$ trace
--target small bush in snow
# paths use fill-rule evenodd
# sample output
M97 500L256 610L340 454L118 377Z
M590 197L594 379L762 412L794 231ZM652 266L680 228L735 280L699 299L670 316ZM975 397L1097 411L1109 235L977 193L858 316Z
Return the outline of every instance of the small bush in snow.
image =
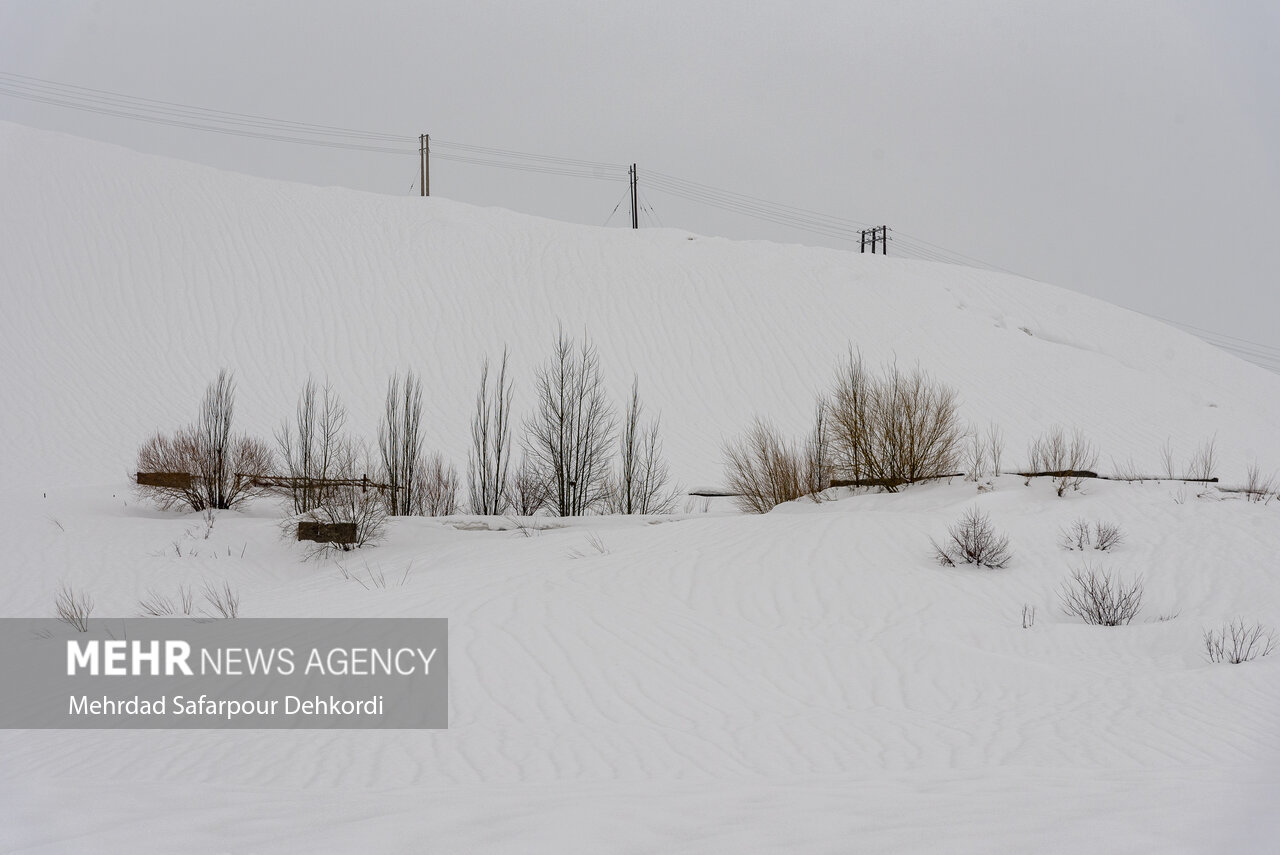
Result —
M88 628L88 621L94 607L94 603L91 596L83 592L76 592L70 584L64 584L57 595L55 601L55 608L58 619L71 626L79 632L86 632Z
M1192 456L1187 466L1187 478L1201 480L1209 480L1215 477L1217 465L1216 442L1216 437L1211 437L1203 442Z
M1276 483L1276 476L1264 477L1258 464L1255 460L1247 469L1246 480L1243 490L1248 501L1255 503L1268 504L1271 499L1276 497L1277 490Z
M963 517L949 528L947 540L941 545L931 539L936 560L945 567L964 563L993 568L1001 568L1007 565L1012 556L1007 536L998 534L993 528L987 515L976 508L971 508Z
M1208 659L1214 663L1227 662L1233 664L1237 664L1270 654L1276 648L1276 640L1272 630L1261 625L1248 625L1241 618L1224 624L1220 630L1207 630L1204 634L1204 642Z
M1139 612L1144 591L1143 581L1139 577L1128 584L1112 573L1098 566L1085 562L1081 567L1073 571L1070 579L1064 583L1060 592L1060 598L1064 611L1070 615L1078 616L1088 624L1106 626L1127 625Z
M1091 548L1100 551L1108 551L1123 542L1123 532L1117 524L1097 520L1091 525L1084 518L1077 518L1067 527L1060 530L1059 544L1064 550L1083 551Z
M171 616L178 614L191 615L193 608L193 595L190 587L185 585L179 585L177 603L169 596L161 594L153 589L149 589L146 597L138 601L142 616L160 617Z
M238 592L231 588L229 582L224 581L220 589L205 581L203 588L204 598L213 611L208 614L226 619L238 618L240 600Z
M1084 478L1076 473L1093 471L1097 464L1098 454L1096 447L1077 428L1069 438L1061 427L1056 427L1034 440L1029 447L1029 470L1038 473L1054 473L1057 496L1062 497L1067 490L1079 490Z
M765 513L778 504L796 499L806 494L806 454L784 440L776 428L767 421L757 418L745 436L726 445L724 449L727 487L735 495L735 502L743 512Z

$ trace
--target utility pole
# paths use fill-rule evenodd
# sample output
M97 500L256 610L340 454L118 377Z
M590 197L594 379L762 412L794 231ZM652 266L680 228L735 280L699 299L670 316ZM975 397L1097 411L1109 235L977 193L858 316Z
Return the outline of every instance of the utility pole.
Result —
M430 195L429 190L429 134L420 134L420 195L426 197Z
M863 229L860 233L861 237L860 252L865 254L869 245L871 254L875 254L879 245L882 254L887 255L888 226L880 226L869 229Z
M638 205L637 201L638 187L637 166L633 163L629 169L630 179L631 213L632 217L632 230L638 229Z

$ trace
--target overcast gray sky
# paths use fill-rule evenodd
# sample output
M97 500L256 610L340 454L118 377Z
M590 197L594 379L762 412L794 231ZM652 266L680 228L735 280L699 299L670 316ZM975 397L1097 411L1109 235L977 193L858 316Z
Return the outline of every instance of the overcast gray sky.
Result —
M665 192L654 172L864 223L886 223L904 238L890 252L933 245L1138 310L1248 340L1280 370L1280 207L1280 4L1271 1L867 2L449 2L19 2L0 0L0 71L237 113L403 135L411 148L422 131L440 141L439 154L466 154L450 142L617 164L639 163L644 222L718 235L848 247L847 242L711 207ZM321 148L148 124L0 95L0 117L247 173L398 195L416 193L417 156ZM432 166L432 195L595 225L603 225L628 188L623 170L604 171L596 180L438 160ZM627 224L625 201L609 224Z

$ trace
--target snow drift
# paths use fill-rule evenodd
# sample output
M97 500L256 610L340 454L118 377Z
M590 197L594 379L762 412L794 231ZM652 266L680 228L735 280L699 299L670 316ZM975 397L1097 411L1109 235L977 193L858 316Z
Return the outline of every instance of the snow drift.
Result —
M1280 378L1148 318L1040 282L953 266L797 246L732 242L671 229L632 231L582 227L437 199L393 198L250 178L52 133L0 124L3 250L0 271L6 302L0 325L4 364L1 426L11 453L9 484L30 489L120 480L147 435L190 421L204 387L224 365L235 370L240 386L237 426L265 436L290 413L307 375L330 379L363 434L373 436L389 375L411 367L425 379L429 444L463 466L480 361L511 348L519 410L558 327L595 340L618 404L636 373L649 411L661 411L673 476L685 486L719 482L721 444L759 412L800 434L842 354L857 347L869 362L916 363L959 390L970 421L1002 426L1010 458L1021 459L1027 440L1054 423L1085 429L1108 459L1127 460L1155 471L1158 447L1169 438L1181 458L1216 433L1225 473L1237 478L1251 459L1280 462Z

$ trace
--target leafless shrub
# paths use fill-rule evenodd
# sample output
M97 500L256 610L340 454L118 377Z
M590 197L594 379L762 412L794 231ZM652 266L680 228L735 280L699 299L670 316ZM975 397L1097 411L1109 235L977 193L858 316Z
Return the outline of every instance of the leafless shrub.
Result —
M190 616L193 612L193 593L190 585L180 584L178 587L178 605L183 615Z
M1022 627L1025 629L1030 628L1034 625L1036 617L1036 610L1035 606L1028 604L1024 604L1022 608Z
M1128 583L1101 567L1085 562L1081 567L1073 571L1070 580L1064 582L1059 595L1065 613L1079 617L1091 625L1116 626L1128 624L1139 612L1144 591L1144 586L1141 576Z
M584 550L576 548L571 548L568 552L568 557L576 559L586 557L593 554L600 555L607 555L610 551L599 534L595 532L592 532L587 535L586 541L588 549Z
M659 431L660 416L642 423L643 406L638 395L638 379L633 379L630 400L623 417L619 445L620 453L618 471L611 481L605 505L608 512L619 514L657 514L670 513L674 506L676 495L669 485L669 469L662 455Z
M1059 544L1062 549L1083 551L1092 545L1090 526L1084 518L1077 518L1068 526L1059 530Z
M1160 458L1164 476L1167 480L1172 480L1176 478L1176 467L1173 449L1171 439L1167 438L1166 439L1160 450Z
M1276 648L1275 633L1270 629L1259 624L1249 625L1241 618L1223 624L1221 630L1205 630L1204 641L1207 658L1214 663L1227 662L1233 664L1238 664L1271 654Z
M455 468L446 462L440 454L435 453L415 473L413 513L428 516L447 516L457 512L458 502L459 479Z
M504 348L495 383L491 388L489 382L489 362L486 357L482 365L481 380L472 421L472 448L468 466L469 502L471 513L482 515L500 515L505 513L510 499L509 478L512 433L511 416L513 389L508 373L508 351Z
M74 628L77 632L87 632L88 628L89 616L94 608L94 602L91 596L86 592L76 592L70 584L63 583L55 599L55 610L58 619Z
M607 498L610 451L615 433L615 423L605 394L598 356L594 347L587 341L576 351L572 339L560 330L551 359L538 370L535 380L535 411L524 423L524 452L532 470L546 486L549 507L558 516L580 516L598 507Z
M148 589L147 595L139 601L140 613L144 616L159 617L175 615L175 606L171 598L152 589Z
M157 433L140 448L137 459L137 472L187 473L192 476L188 487L169 487L137 485L136 489L140 496L167 510L186 506L195 511L232 508L266 491L253 485L253 478L270 473L273 463L272 450L259 439L231 433L234 410L235 384L231 374L224 369L207 389L196 424L180 429L172 436Z
M711 498L707 496L689 496L686 500L684 508L684 513L695 513L704 514L709 512L711 504Z
M203 585L203 595L205 600L214 611L206 614L218 616L225 619L237 618L240 602L239 594L225 580L220 588L213 585L206 580Z
M540 476L526 457L510 480L508 486L508 505L513 512L520 516L533 516L546 507L549 500L549 485Z
M325 524L354 523L356 535L353 543L306 543L306 558L318 558L332 551L343 552L376 544L383 538L390 502L376 487L351 484L327 487L319 493L319 504L303 514L289 517L281 523L282 536L290 540L296 539L297 523L301 521L319 522ZM368 472L374 462L370 453L364 445L344 436L335 441L329 466L330 478L354 481L358 472Z
M1123 542L1123 532L1118 524L1097 520L1091 525L1083 518L1077 518L1068 526L1060 530L1058 543L1063 549L1081 551L1091 548L1100 551L1108 551Z
M1122 461L1118 461L1114 458L1111 459L1112 471L1112 477L1118 480L1125 481L1140 481L1144 480L1144 475L1131 456Z
M993 528L987 515L974 507L965 512L961 519L949 527L947 540L941 545L931 539L936 560L945 567L964 563L993 568L1004 568L1011 559L1012 554L1007 536L999 534Z
M1002 431L994 422L988 425L986 440L988 459L991 465L991 473L993 477L999 477L1002 473L1002 466L1004 443Z
M1209 480L1215 477L1217 465L1216 436L1203 441L1193 454L1188 463L1186 471L1188 478L1198 480Z
M1246 479L1243 490L1248 502L1266 504L1277 495L1276 477L1274 473L1268 477L1264 477L1256 460L1247 468Z
M1068 438L1061 427L1056 426L1031 442L1029 447L1030 469L1034 472L1056 473L1054 480L1057 495L1061 497L1068 490L1078 490L1084 480L1076 473L1090 471L1095 468L1098 456L1097 449L1078 428Z
M314 480L349 477L349 471L339 475L345 443L344 430L348 414L329 384L320 389L313 379L309 378L300 396L296 409L295 421L291 424L287 421L277 430L275 436L277 447L287 475L294 480L289 492L295 513L305 513L321 505L326 487L315 484Z
M952 473L960 461L963 433L957 412L958 400L955 391L937 382L919 368L905 373L894 364L878 377L868 374L859 355L851 354L839 371L831 401L832 439L835 465L856 480L876 480L893 492L900 485Z
M415 491L422 483L421 471L423 467L422 408L422 390L420 380L409 371L402 382L398 374L394 375L388 384L384 413L378 431L378 446L382 464L381 476L389 486L384 495L387 505L387 513L392 516L412 515L420 505Z
M757 418L744 436L738 440L727 443L724 449L727 489L736 494L734 501L743 512L765 513L780 503L795 500L806 493L804 454L782 438L776 428L765 420Z
M1099 520L1094 522L1093 547L1099 551L1107 551L1124 542L1123 530L1116 524Z
M978 481L986 477L988 470L988 457L987 436L972 430L967 436L963 448L963 464L966 471L965 480L970 481Z

